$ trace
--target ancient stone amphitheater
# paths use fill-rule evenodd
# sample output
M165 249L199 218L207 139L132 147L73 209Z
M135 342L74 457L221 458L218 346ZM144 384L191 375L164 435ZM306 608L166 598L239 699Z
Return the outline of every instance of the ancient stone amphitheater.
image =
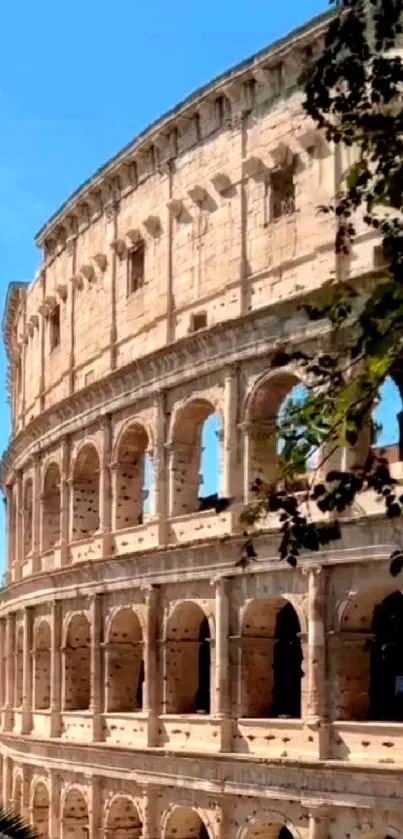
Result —
M37 235L44 259L33 283L10 286L4 320L14 436L3 458L2 478L7 500L8 536L6 583L0 597L0 756L3 799L33 823L42 839L252 839L359 839L403 835L402 597L387 570L392 534L369 496L346 519L342 541L317 557L307 556L294 571L278 561L276 521L267 521L256 541L259 560L245 571L236 565L244 539L238 516L255 475L273 476L277 453L268 439L275 415L298 379L294 369L271 370L270 356L288 339L299 345L320 341L325 326L306 321L298 301L336 270L333 222L315 209L332 197L343 165L343 152L331 149L303 114L297 81L303 64L319 49L327 18L320 18L210 83L149 128L73 194ZM381 271L378 245L361 232L347 270L359 283ZM389 451L395 475L402 475L398 448ZM214 510L217 495L234 499L230 507ZM381 653L387 640L391 649L387 665Z

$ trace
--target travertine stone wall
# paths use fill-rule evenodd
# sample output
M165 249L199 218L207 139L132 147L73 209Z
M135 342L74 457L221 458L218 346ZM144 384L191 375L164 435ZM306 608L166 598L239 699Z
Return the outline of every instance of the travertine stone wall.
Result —
M255 478L277 479L277 450L270 432L291 388L304 382L299 369L273 367L273 356L289 342L300 348L327 345L326 325L309 322L298 305L336 270L333 222L315 209L331 199L348 154L330 146L304 115L297 79L309 56L319 48L325 23L320 19L219 78L151 127L69 199L37 236L44 257L34 282L9 288L4 326L14 436L1 464L7 504L7 572L0 599L0 797L34 825L40 839L360 839L402 836L403 717L400 663L403 658L402 593L387 571L395 534L370 492L362 496L346 522L340 542L315 557L305 555L295 571L279 561L277 516L268 516L255 539L258 560L244 570L239 563L245 537L239 516ZM363 236L360 224L355 250L345 268L360 290L381 275L375 240ZM216 415L220 497L208 497L203 464L217 452L202 452L204 423ZM393 476L402 482L401 444L387 450ZM386 672L380 652L392 631L394 662ZM338 451L331 460L336 469L346 455Z

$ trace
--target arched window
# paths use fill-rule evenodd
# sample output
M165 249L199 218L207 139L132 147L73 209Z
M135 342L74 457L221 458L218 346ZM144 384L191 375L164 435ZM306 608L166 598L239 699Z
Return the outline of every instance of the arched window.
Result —
M100 466L98 453L93 445L87 444L80 451L74 465L73 476L73 506L72 539L76 540L88 537L98 530L100 523Z
M241 638L241 716L252 718L301 717L302 649L299 635L301 626L293 606L281 598L259 598L251 602L247 608L243 619Z
M166 714L180 713L185 714L210 713L211 693L210 633L208 621L202 609L195 602L185 602L178 605L174 610L168 622L165 645L166 667Z
M60 471L57 463L50 463L45 474L43 489L42 522L42 550L47 551L53 549L60 539L60 526L61 506L60 483Z
M138 617L131 608L123 608L115 616L111 624L106 649L107 696L106 707L108 712L133 712L142 708L142 699L144 675L142 631Z
M106 837L112 839L141 839L142 827L138 811L131 799L125 796L119 796L114 799L108 812L105 827Z
M269 813L267 821L262 821L258 823L254 823L247 832L246 839L293 839L293 835L285 825L281 826L276 819L270 820L270 815ZM273 818L275 816L278 818L277 814L273 814Z
M89 833L89 817L87 804L83 794L76 788L69 790L64 800L61 819L62 829L62 839L88 839Z
M68 626L64 651L64 710L70 711L88 710L90 706L91 684L90 650L91 638L91 628L87 617L82 614L77 614L72 617Z
M247 463L248 485L252 485L255 480L259 479L270 484L277 481L279 473L278 462L283 443L277 439L275 433L278 419L291 397L295 401L300 400L305 392L301 383L294 374L287 372L280 372L264 380L252 393L247 412L248 438L248 452Z
M397 722L403 722L403 595L399 590L388 596L374 609L371 628L374 637L371 644L369 700L369 719L378 721Z
M218 495L220 456L219 424L219 416L210 403L203 399L195 399L185 405L176 418L172 441L172 458L170 468L170 507L171 515L176 516L187 514L213 506Z
M186 807L176 807L170 815L166 823L163 839L208 839L209 834L205 825L196 810Z
M122 436L117 453L116 496L115 526L117 530L134 527L142 523L145 511L145 502L149 500L152 481L152 468L150 468L150 457L147 451L149 444L148 436L143 426L138 423L133 423L126 430Z
M31 553L33 545L32 543L33 535L33 483L31 478L28 478L25 484L24 491L23 516L23 531L24 559Z
M36 630L34 638L34 708L40 710L50 708L50 690L51 650L51 635L49 623L45 620L42 620Z
M403 460L403 426L402 395L401 391L396 383L391 377L387 377L380 389L374 410L372 414L372 443L378 450L383 449L389 462L392 463Z
M23 627L19 626L17 630L15 652L15 707L18 708L22 706L23 702L23 683L24 661L23 651L24 643L24 638Z
M38 781L35 785L32 806L32 821L35 832L38 839L48 839L49 835L49 796L47 788L44 782Z

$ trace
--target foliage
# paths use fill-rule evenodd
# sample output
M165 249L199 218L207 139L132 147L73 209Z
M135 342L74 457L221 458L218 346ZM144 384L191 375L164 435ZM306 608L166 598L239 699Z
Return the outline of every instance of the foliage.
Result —
M22 820L21 817L10 811L12 810L0 808L0 839L36 839L36 832Z
M369 421L379 389L387 376L392 376L403 393L402 331L403 327L403 63L396 49L402 35L402 0L331 0L332 11L321 54L304 72L305 110L334 147L336 166L350 149L350 163L340 177L333 202L319 211L335 217L336 274L326 281L315 298L303 305L308 319L325 321L329 331L319 351L296 351L292 344L272 359L273 367L296 366L308 386L303 400L290 401L277 420L276 435L281 441L280 482L269 486L258 480L253 484L254 499L242 516L247 531L269 512L279 513L282 535L279 556L294 567L302 550L316 551L340 537L340 518L364 489L374 490L390 519L397 519L403 512L403 497L391 477L385 453L373 448L377 431ZM386 266L362 288L352 275L352 254L358 227L378 236ZM288 489L306 470L307 459L320 452L315 478L306 492L296 495ZM391 556L391 574L398 574L403 566L403 552L400 547ZM345 456L333 470L330 459L344 448Z

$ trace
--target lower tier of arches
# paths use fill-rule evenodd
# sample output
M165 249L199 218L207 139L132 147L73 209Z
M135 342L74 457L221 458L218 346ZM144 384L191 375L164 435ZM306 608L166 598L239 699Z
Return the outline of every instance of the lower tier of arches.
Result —
M7 744L0 742L1 800L34 827L39 839L183 839L346 839L397 839L403 835L403 800L401 773L386 770L374 772L340 771L334 767L310 764L271 765L240 761L178 761L155 755L144 760L142 755L131 756L131 769L125 765L124 754L117 751L116 758L108 764L102 762L102 755L83 754L84 762L71 761L72 754L66 748L65 760L58 759L52 744L37 744L38 755L18 752L24 741L12 745L10 738Z

